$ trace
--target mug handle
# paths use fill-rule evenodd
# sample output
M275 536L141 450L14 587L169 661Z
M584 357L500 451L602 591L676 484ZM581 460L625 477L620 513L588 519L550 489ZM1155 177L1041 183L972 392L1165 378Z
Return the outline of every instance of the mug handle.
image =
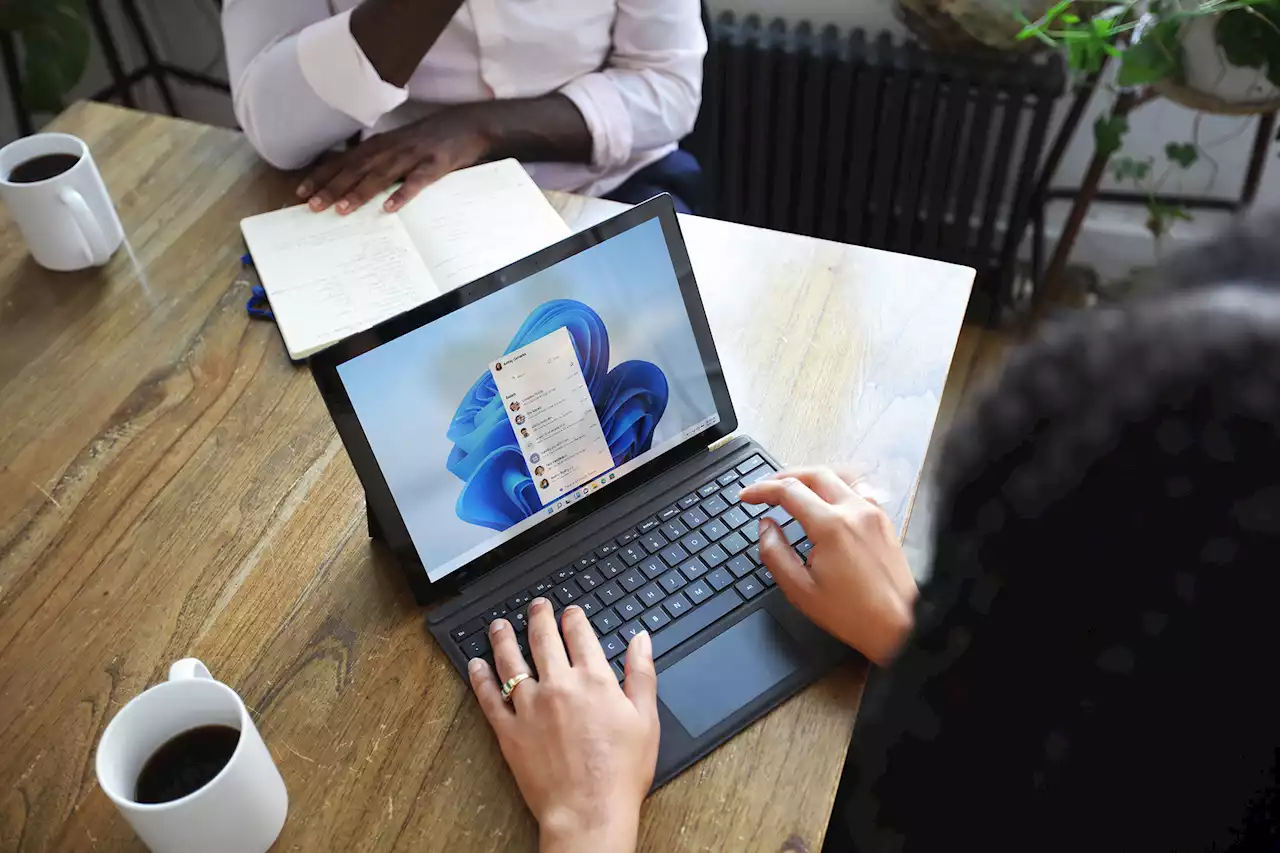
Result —
M195 678L213 680L211 673L201 661L195 658L187 658L174 662L169 669L169 681L175 681L183 679L191 679Z
M111 253L102 229L80 193L70 188L62 188L59 193L60 200L68 206L79 230L86 243L91 264L95 266L101 266L109 260Z

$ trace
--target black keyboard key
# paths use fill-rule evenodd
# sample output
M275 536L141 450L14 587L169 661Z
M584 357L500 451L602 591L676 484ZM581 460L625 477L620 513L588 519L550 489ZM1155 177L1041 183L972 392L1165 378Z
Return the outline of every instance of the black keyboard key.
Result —
M667 546L668 542L661 532L656 530L641 537L640 542L650 554L658 553Z
M637 592L636 595L645 608L650 608L655 606L660 603L666 595L657 583L649 583Z
M503 617L509 612L508 608L504 605L498 604L487 610L483 616L484 621L487 623Z
M661 559L669 566L677 566L690 556L679 544L671 544L660 553Z
M577 568L576 564L573 566L569 566L559 570L551 576L552 582L556 585L560 585L576 574ZM589 568L589 564L581 568ZM594 562L595 558L591 556L591 560Z
M742 598L749 600L764 591L763 585L757 578L752 575L741 580L735 585L735 589L744 597Z
M708 583L704 580L696 580L685 589L682 594L687 595L695 606L700 604L712 596L714 592Z
M625 622L634 619L640 615L644 608L635 597L629 595L619 601L614 608L615 613Z
M531 591L534 597L544 596L550 593L554 586L551 579L547 578L539 582L532 587Z
M646 580L642 572L638 569L633 568L628 570L618 577L618 581L627 593L633 592L645 584Z
M714 545L700 554L701 558L709 567L714 568L728 559L728 554L724 551L720 545Z
M483 656L490 651L490 644L486 632L480 632L473 635L462 643L462 649L464 653L469 659Z
M660 523L656 517L652 517L638 524L635 532L639 535L645 534L657 529Z
M719 488L719 484L713 481L701 486L698 490L699 497L704 498L708 497L716 492Z
M697 557L693 557L679 565L679 569L688 580L693 581L705 574L708 569L705 563Z
M663 603L663 607L673 619L677 618L692 608L692 606L687 598L681 593L676 593L667 597Z
M579 570L588 568L596 563L598 558L593 554L588 554L579 558L575 561L574 565L570 568Z
M673 569L666 574L659 578L658 582L667 594L672 594L686 585L686 580L679 570Z
M699 531L695 531L681 540L681 544L688 553L692 554L696 553L706 547L709 543L705 535Z
M727 535L729 531L727 527L717 519L709 522L701 527L701 532L709 542L713 542L717 541Z
M746 512L741 507L735 506L730 509L721 517L721 521L731 528L735 529L747 523L750 519Z
M602 637L610 634L618 629L622 623L615 613L607 609L601 609L591 618L591 622L598 634Z
M757 454L749 458L742 463L738 465L736 469L739 474L746 474L764 463L763 458Z
M744 555L738 555L730 560L726 567L738 578L742 578L752 573L756 569L756 565L748 558Z
M621 663L616 659L610 661L610 666L616 678L621 684L625 679L625 669Z
M729 506L718 494L702 502L701 508L708 517L714 518L727 510Z
M557 601L563 606L575 601L581 596L581 592L576 584L568 583L556 588L554 595Z
M738 532L740 533L751 542L758 542L759 538L759 523L757 519L753 519L741 527Z
M688 529L678 520L672 520L662 525L660 529L663 535L670 541L676 541L681 537L688 533Z
M478 617L465 622L451 630L450 635L455 641L460 643L468 637L485 627L485 621Z
M732 574L726 568L718 568L707 575L707 580L715 590L720 591L732 585L734 581Z
M689 509L698 503L699 497L695 494L690 494L680 499L677 504L681 510Z
M740 494L743 487L740 483L734 483L721 491L720 496L727 504L731 506L737 504L740 498Z
M758 517L770 508L768 504L748 504L744 503L740 505L751 517Z
M802 555L812 551L813 545L809 540L805 539L795 545L795 550Z
M770 476L774 472L766 466L760 466L742 476L740 483L744 488Z
M678 516L680 509L675 505L668 507L659 512L657 517L660 522L664 523Z
M624 593L618 584L614 581L609 581L598 588L595 593L601 602L607 605L611 605L624 596Z
M601 612L603 608L595 595L588 594L583 596L573 603L582 609L585 615L589 617L593 616Z
M611 660L626 651L626 643L617 634L605 634L600 637L601 645L607 659Z
M771 507L765 514L765 518L771 518L781 526L785 524L793 518L786 509L780 505Z
M637 565L637 567L644 573L647 578L651 580L667 571L668 566L657 556L650 556Z
M747 550L746 554L752 561L758 565L762 565L762 560L760 554L760 548L757 543Z
M717 543L729 554L736 554L746 549L750 543L738 532L734 532Z
M624 570L625 565L617 555L611 555L598 563L594 568L605 578L610 578L615 576L620 572Z
M774 576L770 570L766 568L761 568L756 573L756 577L763 583L765 587L772 587L775 583Z
M626 545L618 551L624 562L628 566L634 566L647 556L643 548L637 542Z
M516 595L506 601L509 611L516 610L526 605L532 600L532 594L527 590Z
M695 529L706 523L710 518L698 508L694 508L689 510L681 515L681 520L688 529Z
M617 550L617 546L614 542L609 542L598 546L595 553L598 558L603 558L608 556Z
M619 636L625 643L629 643L635 636L646 629L645 625L639 619L635 619L624 624L619 631Z
M720 475L717 479L717 483L721 486L725 486L736 481L738 476L737 471L730 471Z
M641 620L649 632L654 632L664 627L672 621L669 615L661 608L655 608L651 610L646 611Z
M793 521L783 526L782 531L789 544L794 545L806 537L805 532L798 521Z
M583 592L589 592L602 584L603 580L597 571L593 569L578 574L574 580Z
M639 535L635 530L631 530L624 533L617 538L617 544L621 547L637 539Z
M659 657L700 632L743 604L743 599L734 591L730 590L714 597L704 605L697 607L652 637L654 658Z

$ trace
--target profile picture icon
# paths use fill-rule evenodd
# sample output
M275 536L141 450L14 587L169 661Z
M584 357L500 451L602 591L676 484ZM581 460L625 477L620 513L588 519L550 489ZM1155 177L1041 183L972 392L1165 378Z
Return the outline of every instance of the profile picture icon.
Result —
M527 428L522 427L520 431L521 432L521 436L525 438L529 438L530 436L529 432Z
M526 419L524 415L517 415L515 421L517 425L521 425L525 423Z
M499 372L503 369L502 366L501 362L496 362L495 365L494 370Z
M529 458L530 463L537 465L540 461L540 454L536 453L532 453Z
M540 477L545 473L544 467L539 465L535 468L534 473L535 476Z
M549 481L545 478L540 481L540 488L545 489L549 488Z
M520 404L518 401L514 401L509 405L510 411L515 412L519 412L520 408Z

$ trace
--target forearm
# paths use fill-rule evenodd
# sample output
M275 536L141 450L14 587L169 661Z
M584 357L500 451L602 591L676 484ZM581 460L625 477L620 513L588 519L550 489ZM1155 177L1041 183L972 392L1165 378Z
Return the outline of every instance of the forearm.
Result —
M493 160L511 157L527 162L591 162L593 139L580 110L567 98L557 92L542 97L478 102L457 108L470 111L477 127L484 138L487 158Z
M395 86L404 87L425 55L435 43L461 5L463 0L366 0L352 11L350 21L351 34L383 80Z

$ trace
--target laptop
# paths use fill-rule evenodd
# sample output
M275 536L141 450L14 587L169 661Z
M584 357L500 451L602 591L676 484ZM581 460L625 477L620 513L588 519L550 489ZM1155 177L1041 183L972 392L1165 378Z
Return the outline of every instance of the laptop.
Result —
M650 631L657 672L661 743L654 787L661 785L851 653L789 606L759 554L758 520L771 515L802 558L810 548L801 525L779 507L742 504L740 490L780 468L767 451L747 436L735 436L735 414L672 202L665 194L312 356L313 374L367 495L371 533L391 548L419 602L432 605L427 627L464 680L471 657L492 658L486 625L499 617L510 619L524 648L528 604L541 595L559 612L570 603L583 607L620 682L627 642L640 630Z

